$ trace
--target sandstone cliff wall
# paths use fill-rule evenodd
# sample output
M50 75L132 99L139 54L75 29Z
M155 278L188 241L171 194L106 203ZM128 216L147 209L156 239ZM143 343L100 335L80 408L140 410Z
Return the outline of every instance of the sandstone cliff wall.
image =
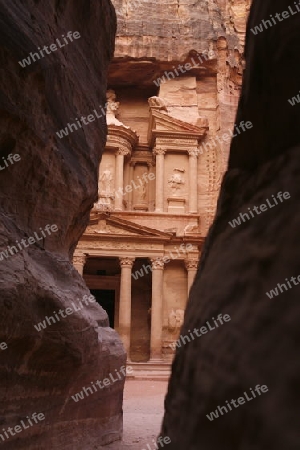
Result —
M25 0L21 2L0 1L1 49L1 68L0 187L0 251L8 252L8 256L2 253L0 264L0 343L6 343L7 348L0 350L1 429L15 426L35 412L44 414L45 419L38 424L11 435L0 436L0 443L4 449L90 449L119 437L122 429L122 391L124 379L76 403L69 397L97 380L102 380L125 363L125 354L117 334L109 328L107 316L100 306L90 304L55 323L51 322L40 333L33 326L58 311L78 304L89 291L70 261L74 249L87 224L90 209L97 196L97 171L106 136L105 118L100 118L61 139L55 133L82 115L86 116L105 104L107 67L114 48L115 14L109 0L41 1ZM45 45L63 43L69 31L80 33L80 37L57 49L23 68L18 62ZM57 232L41 234L47 224L57 225ZM11 165L8 161L9 153L21 157ZM40 238L28 246L28 240L36 234ZM23 238L27 248L17 245Z
M256 35L248 29L245 77L236 121L251 120L254 128L232 141L229 165L222 185L216 216L205 245L195 282L192 288L181 335L189 335L189 330L198 329L222 314L230 314L231 321L209 331L177 350L166 402L166 410L163 426L163 434L171 438L170 450L216 450L281 450L297 450L300 446L298 419L300 402L299 391L299 327L300 317L298 276L299 272L299 194L300 108L299 101L288 102L299 93L299 39L300 13L293 7L294 14ZM254 0L248 28L255 27L278 12L289 11L290 1ZM253 397L250 390L258 386L267 385L268 391ZM239 216L241 222L232 227L228 222ZM213 411L218 411L214 419L206 417ZM247 208L253 212L254 207L260 207L253 217ZM250 214L242 220L240 214L245 212ZM283 201L279 200L284 192L288 193ZM233 399L237 405L227 405ZM244 392L249 396L246 402Z

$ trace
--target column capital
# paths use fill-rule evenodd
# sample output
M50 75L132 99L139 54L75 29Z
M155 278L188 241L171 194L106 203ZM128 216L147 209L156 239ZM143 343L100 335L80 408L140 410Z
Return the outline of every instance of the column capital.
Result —
M156 155L165 155L166 151L167 150L159 147L155 147L153 150L153 154Z
M117 151L117 156L126 156L130 154L130 153L129 149L128 149L124 147L120 147Z
M188 271L190 270L194 270L198 268L198 260L196 259L187 259L185 261L184 260L185 266Z
M83 255L74 255L73 258L73 264L78 264L85 265L87 259L87 255L85 254L81 254Z
M164 268L164 264L165 264L163 260L160 258L153 258L153 259L151 258L150 260L152 264L152 269L155 270L159 269L163 270Z
M127 257L122 257L124 258L119 258L119 260L121 268L126 267L128 268L132 268L133 264L134 264L135 258Z
M187 150L189 157L196 157L196 159L199 155L199 150L197 149L189 149L191 150Z

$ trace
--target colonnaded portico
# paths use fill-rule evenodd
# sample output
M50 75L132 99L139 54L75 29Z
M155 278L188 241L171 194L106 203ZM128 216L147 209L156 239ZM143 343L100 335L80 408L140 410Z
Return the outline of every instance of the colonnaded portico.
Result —
M159 232L144 226L133 224L115 217L113 213L95 211L91 216L91 222L78 246L73 262L78 271L82 274L88 286L98 301L108 312L110 323L120 334L127 352L128 360L138 362L171 360L172 356L171 344L176 340L181 324L190 286L196 273L199 254L199 243L192 238L177 239L172 232ZM104 231L103 239L99 239Z

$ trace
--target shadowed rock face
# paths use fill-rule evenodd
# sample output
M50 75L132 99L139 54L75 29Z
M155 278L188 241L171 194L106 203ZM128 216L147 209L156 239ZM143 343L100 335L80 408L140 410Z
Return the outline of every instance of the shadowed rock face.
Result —
M1 430L18 425L35 412L44 414L46 419L13 434L0 432L0 443L4 449L90 449L118 438L122 429L122 393L124 378L97 392L86 394L85 398L76 403L70 396L119 369L125 362L124 350L116 333L108 327L107 315L98 304L78 302L89 292L70 261L74 249L87 223L90 209L97 196L97 175L99 162L106 137L106 120L102 117L60 139L56 133L79 117L92 114L94 109L101 115L100 106L105 104L107 66L113 52L115 31L115 13L109 0L37 1L25 0L21 2L0 1L1 59L0 172L0 252L0 309L0 343L5 343L0 350ZM18 62L45 45L57 44L56 49L23 68ZM80 37L67 44L61 37L69 32L80 32ZM46 317L53 316L43 331L37 331L34 326ZM56 225L55 232L42 232L47 224ZM8 154L18 154L19 158L10 164ZM69 307L73 310L69 315L64 311ZM61 48L56 40L60 38Z
M165 405L166 410L162 428L162 434L171 438L170 449L204 450L253 450L278 449L295 450L300 448L300 433L298 423L300 402L299 391L300 362L299 357L300 287L290 279L299 275L299 188L300 101L293 106L287 101L299 93L300 83L299 51L300 13L296 13L255 35L249 30L277 13L289 10L290 1L254 0L248 26L246 45L246 72L236 122L251 120L254 127L233 140L228 170L224 177L215 220L209 234L189 300L182 335L202 326L220 313L230 315L231 321L193 340L177 350ZM207 415L234 399L244 396L245 391L250 399L236 407L231 404L232 411L219 413L219 417L209 421ZM228 222L254 207L266 204L267 198L272 206L247 218L234 228ZM272 196L280 192L289 192L291 198L275 206ZM259 384L268 386L268 392L254 398L249 391ZM265 294L277 286L277 294L270 298ZM286 283L286 287L276 285Z

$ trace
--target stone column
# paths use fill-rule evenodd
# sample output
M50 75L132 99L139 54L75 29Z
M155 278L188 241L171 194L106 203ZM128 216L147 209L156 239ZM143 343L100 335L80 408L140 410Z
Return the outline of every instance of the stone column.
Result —
M155 211L158 212L163 212L164 208L164 156L166 151L164 149L156 148L155 147L154 153L156 156L156 204Z
M155 174L153 168L154 164L154 160L153 162L147 162L148 168L148 177L151 173L152 174L154 175L153 180L148 180L149 197L148 200L149 207L149 211L154 211L155 197L155 191L153 188L153 181L155 181Z
M162 338L163 316L163 276L164 262L160 259L151 259L152 265L152 294L151 317L151 327L150 350L150 360L162 360Z
M197 169L198 165L198 150L190 150L188 151L189 155L189 213L197 213L198 211L198 173Z
M131 285L132 267L134 262L134 258L125 257L123 258L119 258L120 262L121 270L120 293L119 321L119 333L124 345L125 349L127 353L127 358L129 361L130 343L131 321Z
M188 259L186 260L185 261L185 266L187 270L188 274L188 296L192 285L195 278L196 272L197 274L198 260L194 259Z
M79 273L82 277L83 275L84 267L87 259L87 255L85 254L81 255L74 255L73 258L73 265Z
M124 197L122 194L124 193L123 188L124 190L124 158L129 152L128 150L124 149L119 149L116 155L116 159L115 190L115 211L122 211L123 209L123 201Z
M132 185L132 183L134 176L134 172L135 162L131 162L129 168L129 185L133 186ZM128 194L128 208L131 212L133 209L133 191L131 190Z

